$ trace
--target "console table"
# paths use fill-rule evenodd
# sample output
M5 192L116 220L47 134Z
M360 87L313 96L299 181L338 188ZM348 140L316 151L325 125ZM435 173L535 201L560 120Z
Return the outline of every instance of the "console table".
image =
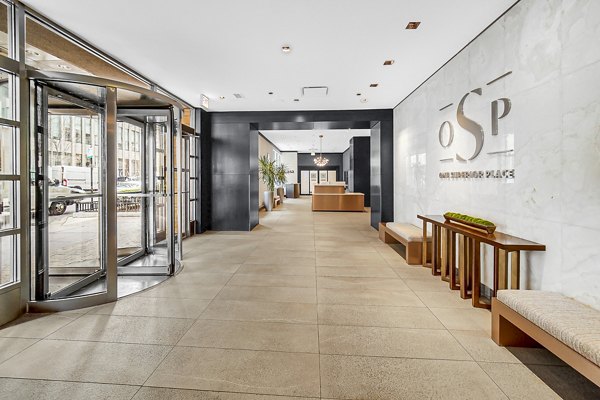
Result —
M448 281L451 289L459 290L462 298L472 298L473 307L490 308L490 303L481 297L480 291L481 279L481 244L491 245L494 250L493 280L492 297L501 289L520 289L520 251L545 251L545 245L534 242L499 232L491 234L457 223L448 221L441 215L417 215L423 222L423 237L427 239L428 223L432 226L431 257L430 263L426 258L428 245L427 240L423 240L423 266L430 267L433 275L440 275L443 280Z

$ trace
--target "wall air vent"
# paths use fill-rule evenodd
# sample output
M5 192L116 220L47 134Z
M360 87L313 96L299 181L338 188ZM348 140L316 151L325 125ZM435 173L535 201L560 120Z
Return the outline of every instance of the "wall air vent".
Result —
M315 86L311 87L303 87L302 89L302 93L303 97L312 98L326 97L328 94L328 87L324 86Z
M242 94L238 93L234 93L233 96L238 99L241 99L245 97Z

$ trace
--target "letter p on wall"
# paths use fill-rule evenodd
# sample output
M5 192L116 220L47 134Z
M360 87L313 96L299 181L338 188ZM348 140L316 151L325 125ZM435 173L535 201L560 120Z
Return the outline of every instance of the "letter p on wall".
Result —
M506 98L501 98L496 100L491 103L491 115L492 135L498 135L498 124L499 120L505 117L510 113L511 107L511 103L510 99ZM498 115L498 105L499 101L503 103L503 111L501 115Z

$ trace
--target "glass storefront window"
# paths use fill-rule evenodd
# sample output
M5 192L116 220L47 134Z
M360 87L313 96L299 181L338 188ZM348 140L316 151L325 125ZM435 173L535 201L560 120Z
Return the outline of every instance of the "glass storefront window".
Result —
M12 21L11 9L4 3L0 2L0 55L7 57L11 57L13 53L12 50L13 45L11 36L12 28L11 19Z
M13 84L14 80L13 75L4 71L0 70L0 117L7 119L13 119L13 101L12 97L13 89Z
M16 256L17 242L17 236L12 235L0 237L0 287L13 282L16 280L15 268L17 255Z
M0 125L0 174L17 174L15 163L18 149L15 140L15 128Z
M15 217L16 197L18 183L15 181L0 181L0 230L13 229L17 227L17 221Z

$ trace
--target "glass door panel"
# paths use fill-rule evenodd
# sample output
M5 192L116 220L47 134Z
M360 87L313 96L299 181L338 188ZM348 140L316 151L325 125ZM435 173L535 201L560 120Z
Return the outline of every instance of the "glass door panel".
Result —
M105 275L103 238L105 234L103 185L104 129L105 112L101 106L44 85L38 85L36 89L37 123L35 146L35 180L34 184L35 198L34 211L36 222L36 299L40 300L103 292L107 289L102 281ZM80 125L82 120L94 121L98 125L97 134L87 150L83 145ZM84 153L89 156L87 167L82 166ZM67 179L65 171L74 177L80 179ZM102 93L103 88L91 88Z

